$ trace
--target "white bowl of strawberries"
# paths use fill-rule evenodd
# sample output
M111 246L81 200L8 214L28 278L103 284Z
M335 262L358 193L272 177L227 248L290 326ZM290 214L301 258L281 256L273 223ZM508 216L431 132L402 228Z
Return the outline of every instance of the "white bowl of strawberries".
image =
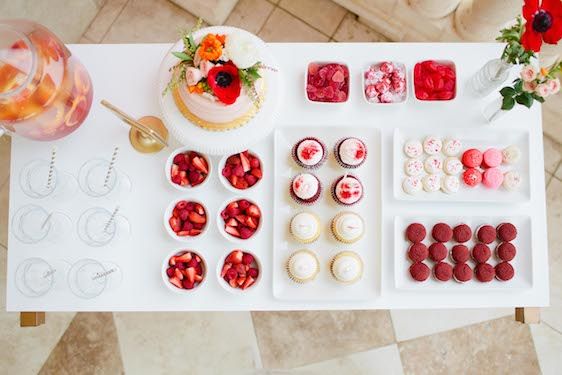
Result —
M187 242L197 237L199 238L204 235L208 228L208 211L201 202L193 199L186 198L184 199L176 199L169 204L164 214L164 226L169 235L173 238L180 241Z
M209 179L211 172L211 163L208 157L202 154L184 147L173 151L168 158L165 168L166 177L169 183L175 188L181 191L189 190L203 186Z
M181 250L173 252L164 259L162 271L162 275L164 283L169 289L175 292L183 294L191 294L202 285L206 278L207 267L205 262L201 255L192 250Z
M226 189L236 193L243 191L248 191L258 186L263 177L263 166L260 159L256 153L252 151L247 150L242 152L228 156L225 156L220 160L218 168L219 172L219 178Z
M219 282L227 291L238 294L245 292L257 285L261 279L261 265L257 257L252 253L246 250L236 249L227 254L218 265L217 271Z
M262 212L259 205L256 202L249 199L238 197L240 198L230 198L221 205L221 209L217 216L217 222L220 233L228 240L235 242L242 242L255 236L260 230L262 226Z

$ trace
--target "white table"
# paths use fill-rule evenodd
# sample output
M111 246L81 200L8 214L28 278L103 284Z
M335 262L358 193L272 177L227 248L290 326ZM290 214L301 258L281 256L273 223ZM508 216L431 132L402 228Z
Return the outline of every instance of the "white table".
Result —
M261 236L253 246L260 247L264 279L252 292L241 296L228 293L218 283L214 274L219 256L233 245L225 243L224 249L205 249L210 275L205 289L188 296L173 293L164 285L160 274L163 258L173 250L183 247L167 235L162 227L163 211L171 200L179 195L164 179L163 164L173 147L157 154L145 155L137 153L129 146L127 136L128 128L97 103L105 98L135 116L159 115L156 81L158 67L170 44L108 45L75 45L69 46L90 72L94 86L94 106L84 125L71 136L57 142L59 167L75 173L83 162L95 156L110 157L114 144L121 147L119 166L130 175L134 187L130 198L119 203L132 224L132 239L120 247L90 248L82 244L73 230L66 245L41 247L21 244L9 231L7 311L178 311L201 310L266 310L434 308L544 306L549 304L548 267L542 132L540 105L529 110L518 108L492 125L486 124L480 114L482 106L492 98L481 100L470 97L465 87L467 79L488 60L499 55L501 46L497 44L330 44L269 44L278 61L285 90L275 122L280 126L320 125L325 127L347 125L373 127L380 129L382 166L381 197L377 198L382 224L375 228L381 243L376 265L366 265L377 269L376 297L368 300L340 302L299 302L274 299L272 289L272 219L268 217ZM394 288L394 217L423 215L456 216L460 210L470 211L475 204L417 203L394 200L392 183L392 134L395 129L416 129L428 125L428 131L457 128L477 132L524 130L529 131L531 200L521 204L481 204L478 216L511 216L530 215L532 223L532 249L519 249L532 252L532 287L523 291L435 293L409 292ZM428 59L452 59L457 65L459 93L454 102L433 104L415 102L410 86L410 97L404 106L372 106L362 101L359 72L371 61L394 60L405 63L409 74L416 61ZM48 260L63 259L69 262L88 257L118 263L123 271L123 282L119 288L89 300L76 297L63 285L41 298L26 298L17 291L14 284L15 269L21 260L37 255ZM317 106L305 103L303 89L304 68L309 60L333 60L346 61L353 75L350 104L342 106ZM52 144L34 142L14 136L12 147L10 193L10 218L17 208L27 203L36 203L53 208L53 201L35 202L21 193L18 184L19 171L25 163L37 157L48 158ZM78 190L76 196L57 207L75 219L88 206L99 205L112 209L116 203L91 199ZM270 155L264 160L265 168L272 168L273 135L254 148ZM271 215L273 205L271 197L263 202L263 211ZM272 190L273 181L264 181L263 196L267 197ZM216 183L211 188L225 194L214 174ZM208 202L214 213L221 202ZM221 236L214 227L210 235ZM196 241L193 248L205 245Z

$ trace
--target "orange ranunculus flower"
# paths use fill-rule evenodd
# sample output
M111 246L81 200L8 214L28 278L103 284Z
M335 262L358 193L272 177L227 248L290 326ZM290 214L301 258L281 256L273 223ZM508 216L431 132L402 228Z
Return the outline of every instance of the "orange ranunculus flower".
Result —
M218 59L222 54L222 44L218 38L213 34L208 34L203 40L200 45L199 52L200 57L205 60L214 61Z

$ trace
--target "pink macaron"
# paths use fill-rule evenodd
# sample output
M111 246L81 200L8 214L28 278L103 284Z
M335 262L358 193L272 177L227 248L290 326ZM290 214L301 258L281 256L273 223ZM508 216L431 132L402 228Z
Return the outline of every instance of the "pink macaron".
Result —
M485 170L482 176L482 181L483 185L487 187L492 189L496 189L500 187L502 185L504 177L503 174L499 168L490 168Z
M501 164L503 156L500 150L494 148L490 148L483 153L483 165L484 165L489 168L497 167Z

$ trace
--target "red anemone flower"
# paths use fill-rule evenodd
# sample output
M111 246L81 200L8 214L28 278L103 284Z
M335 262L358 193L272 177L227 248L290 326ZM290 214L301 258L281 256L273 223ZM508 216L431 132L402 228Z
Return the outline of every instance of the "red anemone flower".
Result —
M556 44L562 37L562 0L543 0L539 6L539 0L525 0L523 7L523 16L526 21L525 30L522 36L521 40L523 47L527 50L531 50L535 52L539 52L543 41L549 44Z
M234 103L239 96L241 91L241 84L237 67L230 63L214 67L208 72L207 79L207 83L219 101L228 105Z

